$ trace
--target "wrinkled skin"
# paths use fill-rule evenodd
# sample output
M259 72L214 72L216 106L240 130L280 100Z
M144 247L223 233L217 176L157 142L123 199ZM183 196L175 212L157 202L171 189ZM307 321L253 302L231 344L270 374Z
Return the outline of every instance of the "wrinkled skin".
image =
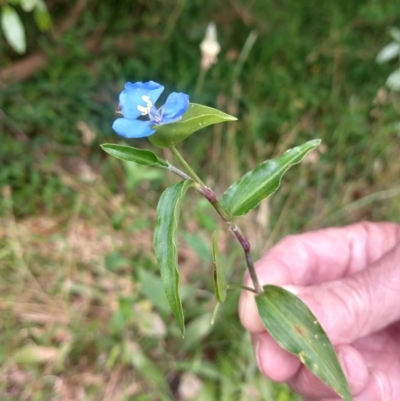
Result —
M364 222L341 228L332 228L286 237L266 253L255 265L261 285L270 284L281 285L301 298L318 318L334 345L347 378L355 401L400 401L400 226L392 223L370 223ZM339 401L340 398L304 367L295 356L281 349L265 330L259 318L252 292L243 291L239 307L240 317L243 325L250 332L258 364L264 375L275 381L285 381L296 392L304 396L305 400L326 401ZM245 275L245 285L252 286L250 278Z

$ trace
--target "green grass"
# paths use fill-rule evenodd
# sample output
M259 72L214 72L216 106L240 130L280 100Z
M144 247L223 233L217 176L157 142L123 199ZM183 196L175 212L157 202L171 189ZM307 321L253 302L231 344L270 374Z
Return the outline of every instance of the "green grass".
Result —
M320 137L324 144L313 158L290 170L284 178L281 189L267 202L238 223L253 242L255 256L285 235L331 225L341 225L365 219L399 221L400 188L399 139L394 125L398 120L398 96L381 89L394 64L376 65L375 54L389 41L388 28L400 25L396 1L260 1L123 1L115 8L106 2L89 2L79 19L60 39L38 33L29 17L20 10L30 35L29 52L44 51L48 58L47 66L25 81L0 88L0 118L0 221L0 395L2 400L189 400L263 400L292 401L300 399L284 386L271 383L258 373L247 334L242 330L237 317L237 292L228 293L228 301L221 307L214 327L209 322L215 301L212 292L212 268L203 249L210 249L210 232L218 225L211 208L194 194L185 200L180 227L179 257L188 336L183 341L165 300L152 247L155 208L162 190L176 179L108 157L98 145L105 142L122 142L110 129L124 81L154 80L165 85L167 91L185 91L193 102L207 104L240 117L238 122L202 130L189 138L180 148L206 182L221 194L232 181L260 162L304 141ZM210 20L216 22L222 50L217 64L206 74L203 86L195 92L200 60L198 45ZM240 250L229 235L220 235L230 282L240 283L244 264ZM71 7L70 2L47 0L55 24L64 19ZM0 66L14 65L19 59L0 41ZM252 31L258 35L240 70L237 59ZM146 140L131 142L134 146L152 148ZM160 156L172 159L171 154L155 149ZM185 389L197 390L190 398Z

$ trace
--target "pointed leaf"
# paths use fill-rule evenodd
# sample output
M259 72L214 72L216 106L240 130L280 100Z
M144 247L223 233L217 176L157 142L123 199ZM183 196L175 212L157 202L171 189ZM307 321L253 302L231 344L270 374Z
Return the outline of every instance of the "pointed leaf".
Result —
M169 308L167 299L163 290L162 282L159 276L154 274L143 268L138 269L138 277L140 284L140 290L155 306L157 308L163 313L170 313L170 308Z
M157 209L157 221L154 236L155 255L160 266L161 277L166 295L172 310L178 322L179 327L183 336L185 331L184 324L184 319L182 305L179 293L179 274L177 266L177 250L175 238L175 233L177 228L181 201L188 188L193 185L193 181L182 181L166 189L160 198Z
M393 27L390 30L390 34L394 40L400 43L400 29Z
M2 9L2 13L1 18L2 29L7 41L16 53L23 54L26 50L26 43L25 32L24 27L17 13L13 8L5 5Z
M36 22L37 27L43 32L47 31L51 28L52 22L50 14L44 1L42 0L37 0L37 4L34 10L34 18Z
M171 400L171 390L167 380L160 367L160 365L153 362L151 358L148 357L139 344L131 342L126 342L123 346L123 359L128 363L135 368L135 372L142 377L148 382L152 384L152 391L158 393L159 401L167 401Z
M262 294L255 297L259 315L264 326L281 347L287 351L297 355L304 365L346 401L352 401L350 390L332 344L316 318L305 304L297 297L283 288L271 285L266 285Z
M383 63L388 61L394 58L399 56L400 52L400 44L395 42L392 42L382 48L377 55L376 58L377 63Z
M391 73L387 79L386 84L389 88L393 90L400 91L400 69L398 69Z
M117 158L123 160L137 163L141 165L149 165L155 167L163 168L167 168L168 164L166 161L160 158L154 153L148 150L143 149L139 149L125 145L109 144L103 144L99 146L101 146L104 151Z
M35 8L37 1L38 0L20 0L20 4L22 9L26 12L30 12L31 11Z
M197 349L207 335L209 334L212 329L210 322L212 318L212 312L205 312L194 318L188 323L187 328L187 334L184 340L181 345L181 351L193 351Z
M287 150L282 156L264 162L259 165L253 170L244 175L240 180L230 186L223 195L220 202L222 206L230 216L240 216L244 215L257 206L261 201L269 196L279 188L281 179L283 175L291 166L300 162L306 154L320 144L320 140L316 139L308 142L300 146Z
M218 240L217 231L214 231L212 238L212 251L214 267L214 272L213 276L214 280L214 286L215 292L217 299L220 303L224 302L226 298L226 290L227 286L224 274L222 269L220 255L218 248Z
M220 302L217 302L214 308L210 324L213 325L215 322L218 311L221 304Z
M182 141L195 132L207 126L227 121L234 121L238 119L236 118L213 108L193 103L190 103L187 112L183 115L181 120L175 123L174 123L151 127L157 131L153 135L149 136L149 140L153 145L164 148L172 146Z

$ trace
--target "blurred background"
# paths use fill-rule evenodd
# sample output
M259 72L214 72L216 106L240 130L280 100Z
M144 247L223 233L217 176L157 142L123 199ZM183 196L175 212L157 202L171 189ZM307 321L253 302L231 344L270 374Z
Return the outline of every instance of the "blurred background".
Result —
M284 176L280 190L249 215L236 221L253 243L254 259L285 235L333 225L342 225L365 219L399 221L400 193L400 97L395 85L385 85L386 80L398 66L398 57L388 57L387 63L377 64L376 54L396 37L391 28L400 27L400 12L398 0L247 0L123 0L115 2L97 0L3 0L0 48L0 396L1 400L118 400L206 400L300 400L283 385L271 383L258 373L248 336L237 321L238 291L232 290L219 311L214 325L209 325L215 301L212 291L211 230L221 227L220 243L228 282L240 284L245 267L240 248L218 222L212 208L193 191L185 200L180 223L179 258L187 333L184 341L165 300L152 247L155 210L160 193L177 179L161 171L119 161L104 153L98 145L106 142L123 143L150 149L173 162L170 151L155 148L145 140L123 140L110 129L118 106L118 96L125 82L154 80L166 86L165 95L173 91L188 93L192 102L205 104L239 117L236 123L216 125L197 132L178 147L198 173L219 195L241 175L264 160L311 139L322 138L322 145ZM217 62L207 70L201 68L200 46L208 24L214 21L221 50Z

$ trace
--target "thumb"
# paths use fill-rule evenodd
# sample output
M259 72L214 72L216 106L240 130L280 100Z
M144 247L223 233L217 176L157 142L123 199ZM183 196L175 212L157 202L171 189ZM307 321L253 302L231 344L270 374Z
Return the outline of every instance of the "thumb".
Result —
M357 273L339 280L328 282L315 286L304 287L284 286L304 301L315 315L334 344L343 343L350 343L356 339L377 331L400 319L400 246L399 244L372 265Z

